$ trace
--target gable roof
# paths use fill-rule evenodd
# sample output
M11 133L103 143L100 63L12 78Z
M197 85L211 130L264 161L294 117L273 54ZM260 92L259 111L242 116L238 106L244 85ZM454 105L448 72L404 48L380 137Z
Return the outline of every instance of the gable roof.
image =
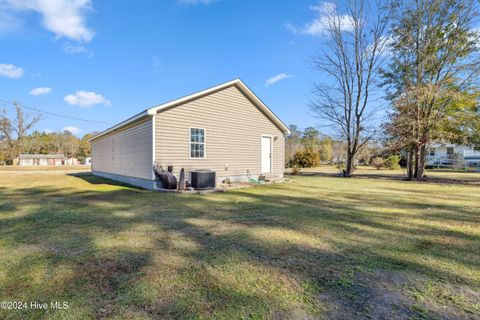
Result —
M289 128L264 104L246 85L241 79L235 79L235 80L224 83L198 92L184 97L149 108L122 122L104 131L89 139L90 142L109 133L117 131L134 122L146 118L155 116L158 113L164 110L169 109L200 98L222 90L235 85L248 99L264 112L264 114L286 134L290 133Z

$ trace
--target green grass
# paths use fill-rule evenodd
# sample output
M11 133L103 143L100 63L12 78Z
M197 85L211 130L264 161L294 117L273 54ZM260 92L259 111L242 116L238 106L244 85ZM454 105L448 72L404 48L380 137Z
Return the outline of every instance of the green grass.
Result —
M0 310L1 319L28 319L32 318L73 319L97 318L136 319L180 318L193 319L307 319L328 318L441 319L476 318L480 313L480 190L476 182L480 175L447 177L469 182L465 184L417 183L392 179L400 172L365 172L357 178L346 179L329 176L331 169L314 169L304 173L313 175L292 177L292 182L205 195L155 193L113 184L87 174L75 175L58 172L0 172L0 301L68 301L69 310Z

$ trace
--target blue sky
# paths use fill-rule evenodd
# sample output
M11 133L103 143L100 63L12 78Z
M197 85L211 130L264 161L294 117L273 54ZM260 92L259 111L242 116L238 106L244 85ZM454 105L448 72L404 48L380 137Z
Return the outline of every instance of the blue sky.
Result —
M239 77L287 124L297 124L302 128L319 123L308 112L308 95L319 74L310 68L306 60L318 51L322 37L320 22L323 8L331 4L324 2L312 1L193 0L133 1L45 0L0 0L0 99L17 101L43 110L91 120L117 123L148 107ZM45 116L35 129L56 131L68 128L77 135L105 129L108 125Z

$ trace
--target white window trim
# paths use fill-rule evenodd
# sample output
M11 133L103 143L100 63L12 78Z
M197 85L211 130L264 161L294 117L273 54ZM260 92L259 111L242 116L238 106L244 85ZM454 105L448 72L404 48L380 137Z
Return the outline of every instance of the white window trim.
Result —
M207 140L207 135L206 130L205 128L197 127L189 127L188 137L189 137L188 141L189 149L189 159L194 160L202 160L207 158L207 146L206 148ZM203 144L204 146L204 156L202 157L192 157L191 154L191 143L192 145L191 138L191 130L193 129L199 129L204 131L204 140Z

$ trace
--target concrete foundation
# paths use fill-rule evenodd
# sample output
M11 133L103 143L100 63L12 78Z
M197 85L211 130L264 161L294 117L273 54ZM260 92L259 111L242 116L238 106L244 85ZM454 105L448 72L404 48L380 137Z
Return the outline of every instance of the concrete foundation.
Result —
M149 190L154 190L156 185L154 180L151 180L127 176L108 173L97 171L92 170L93 175L101 177L120 182L134 186Z

